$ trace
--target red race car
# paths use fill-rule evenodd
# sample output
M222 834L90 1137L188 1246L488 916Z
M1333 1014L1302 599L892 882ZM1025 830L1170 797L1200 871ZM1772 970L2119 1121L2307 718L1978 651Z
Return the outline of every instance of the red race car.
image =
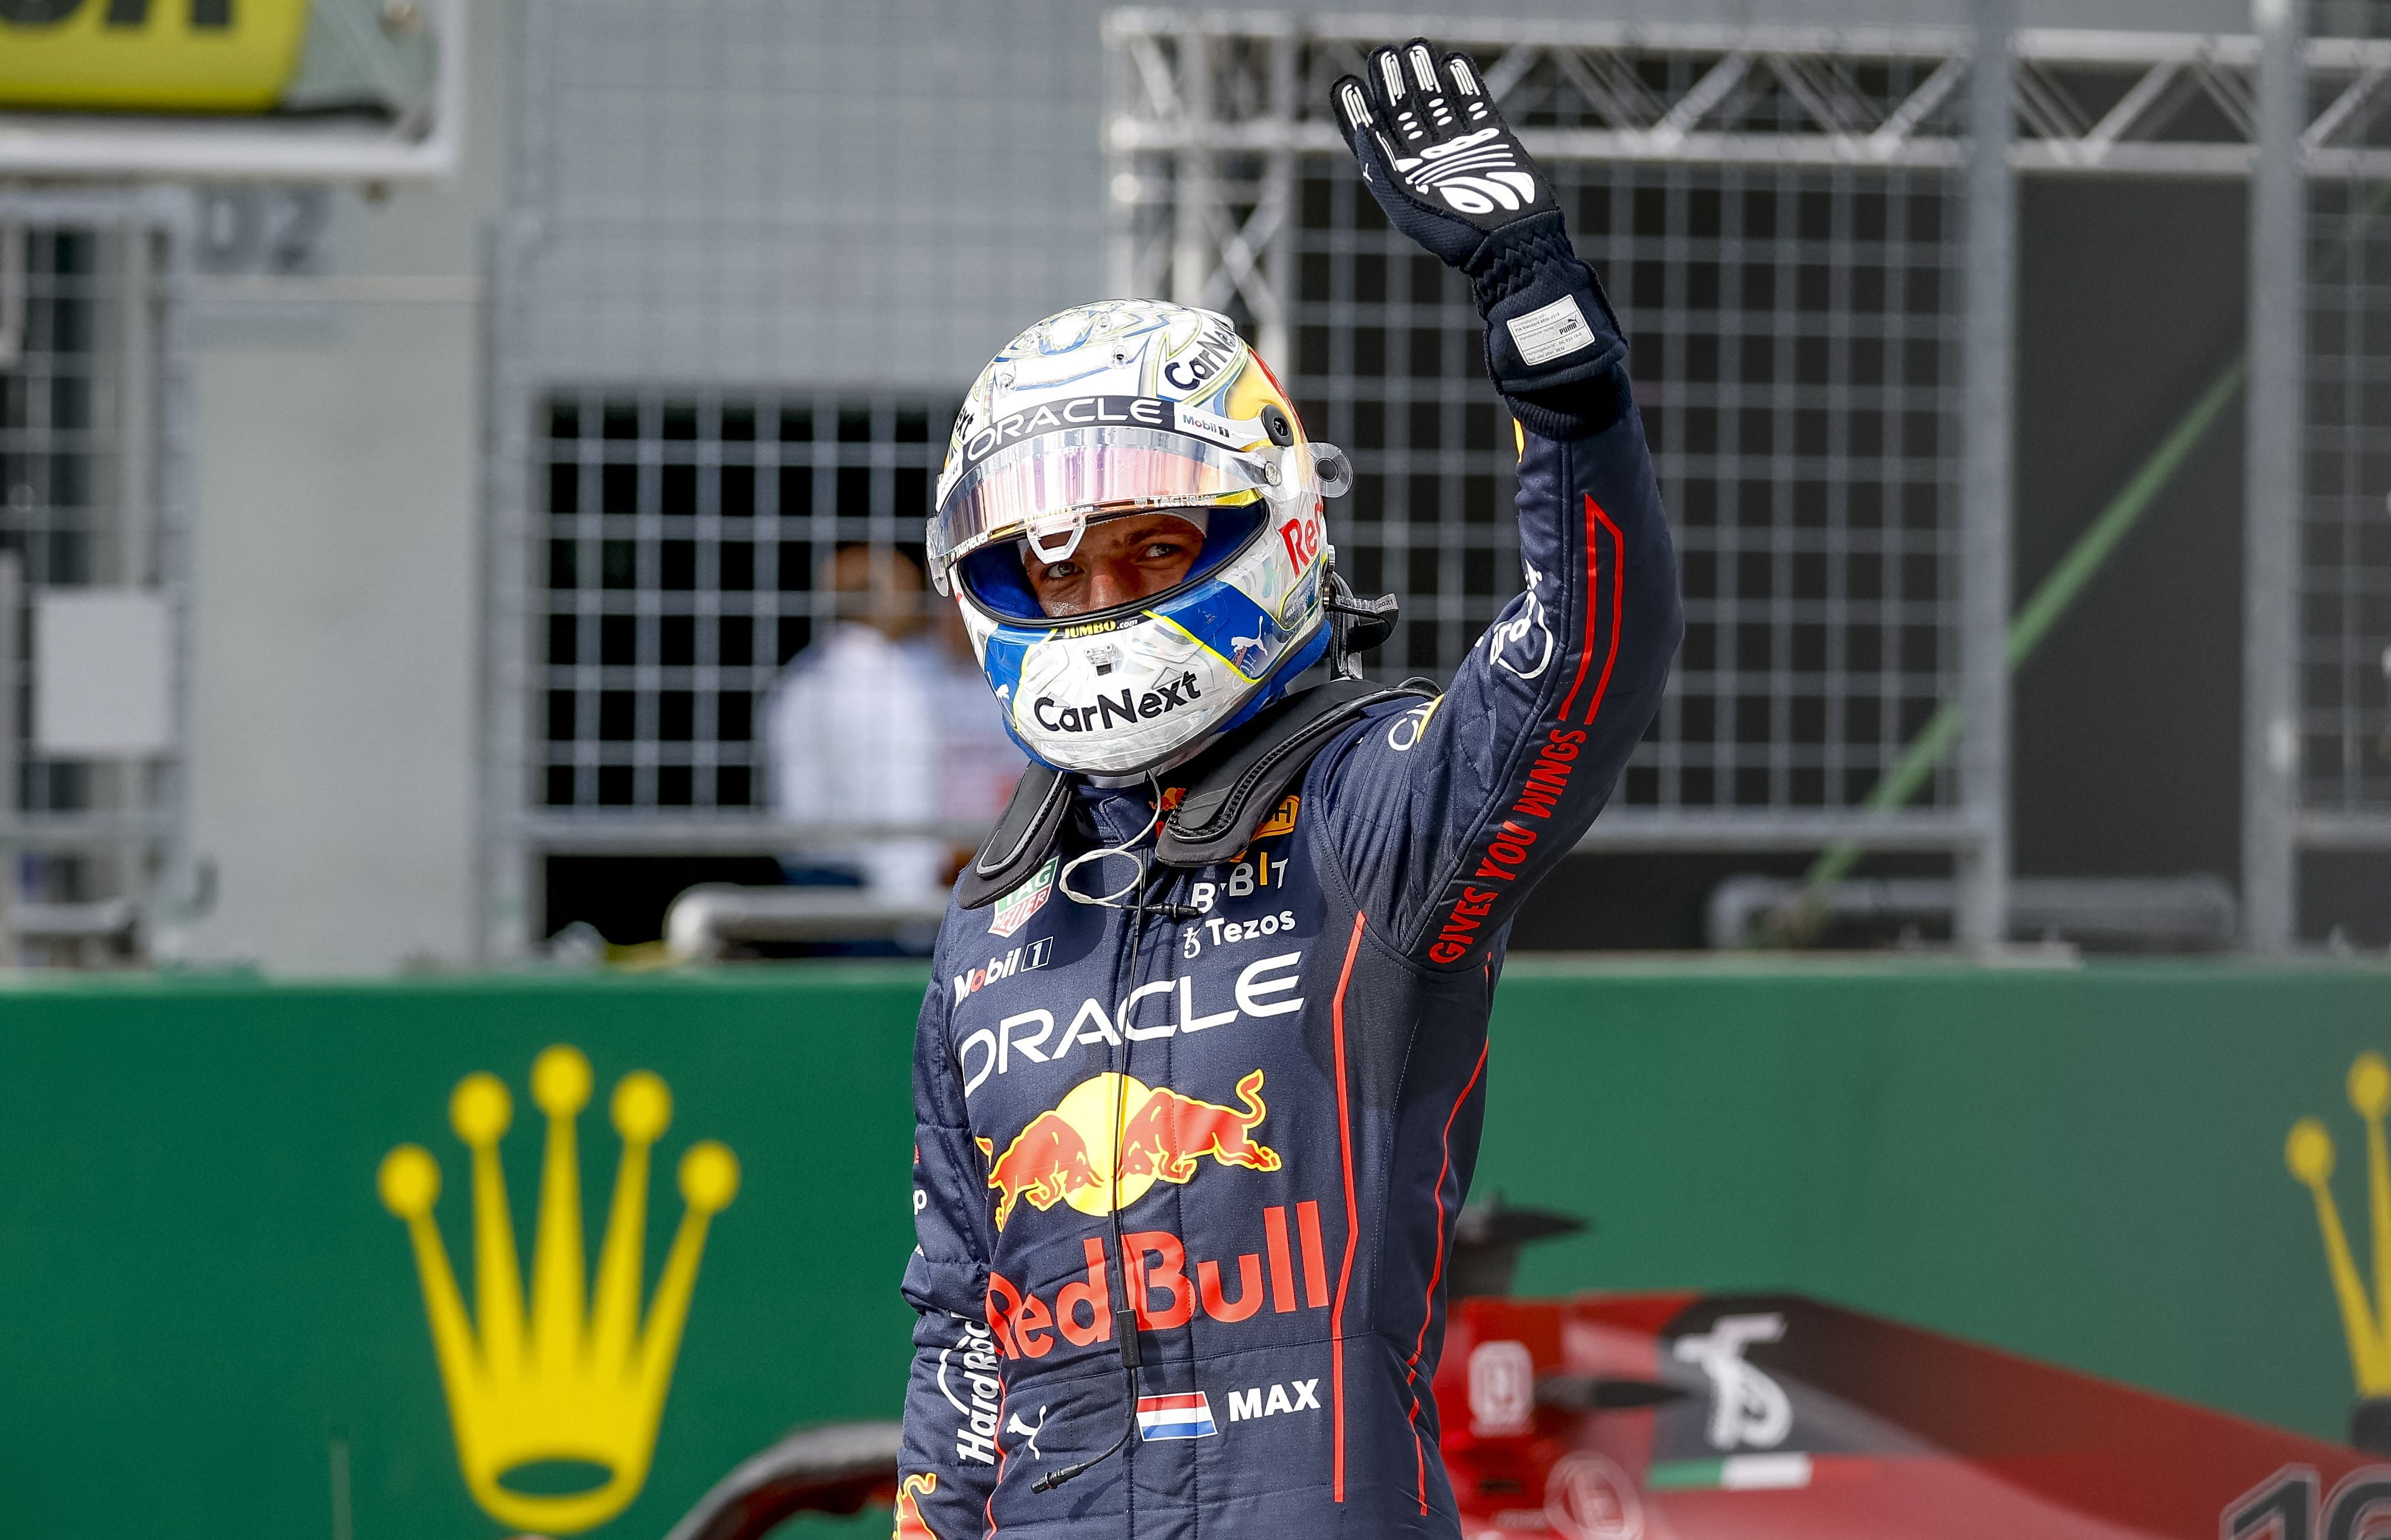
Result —
M2391 1467L2356 1449L2313 1440L1964 1341L1790 1295L1589 1294L1559 1301L1506 1297L1519 1245L1580 1227L1566 1217L1492 1205L1467 1210L1456 1239L1448 1336L1434 1389L1463 1534L1470 1540L2351 1540L2391 1532ZM736 1470L673 1531L670 1540L752 1540L797 1510L844 1511L895 1498L896 1425L853 1424L796 1433Z
M1544 1300L1467 1299L1454 1308L1436 1391L1464 1534L1475 1540L2111 1540L2160 1535L2197 1540L2355 1540L2371 1516L2391 1521L2391 1469L2352 1451L1987 1349L1793 1296L1655 1293Z

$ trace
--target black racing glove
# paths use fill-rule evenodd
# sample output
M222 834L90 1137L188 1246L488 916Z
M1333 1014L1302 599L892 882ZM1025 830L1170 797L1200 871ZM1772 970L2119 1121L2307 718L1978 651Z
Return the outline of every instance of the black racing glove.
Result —
M1379 48L1370 56L1367 81L1346 75L1333 88L1338 116L1365 183L1395 227L1469 278L1486 327L1487 364L1494 384L1507 396L1536 395L1605 376L1626 354L1621 330L1590 269L1573 254L1550 183L1493 106L1471 59L1456 52L1438 60L1426 39L1415 39L1400 48ZM1549 395L1535 404L1568 408Z

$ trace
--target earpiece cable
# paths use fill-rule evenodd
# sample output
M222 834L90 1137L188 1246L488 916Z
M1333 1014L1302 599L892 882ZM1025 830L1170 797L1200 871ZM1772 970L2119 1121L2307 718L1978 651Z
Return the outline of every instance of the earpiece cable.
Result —
M1131 1045L1123 1020L1118 1052L1120 1068L1116 1080L1111 1136L1109 1216L1115 1266L1119 1275L1121 1296L1114 1315L1115 1332L1126 1377L1124 1426L1115 1441L1098 1455L1040 1478L1032 1486L1033 1493L1050 1493L1123 1451L1136 1430L1141 1352L1137 1312L1130 1297L1129 1259L1125 1245L1120 1184L1123 1174L1122 1132L1126 1122ZM1155 811L1143 830L1123 844L1086 853L1063 867L1056 885L1068 898L1082 904L1128 910L1131 917L1130 935L1130 980L1132 993L1137 985L1150 871L1144 853L1135 848L1157 829L1162 816L1162 792L1157 775L1147 773ZM1084 861L1111 854L1131 858L1137 868L1129 885L1110 895L1091 898L1072 891L1066 880L1071 870ZM1186 906L1164 905L1155 909L1180 918ZM1118 901L1132 893L1135 899L1127 905Z

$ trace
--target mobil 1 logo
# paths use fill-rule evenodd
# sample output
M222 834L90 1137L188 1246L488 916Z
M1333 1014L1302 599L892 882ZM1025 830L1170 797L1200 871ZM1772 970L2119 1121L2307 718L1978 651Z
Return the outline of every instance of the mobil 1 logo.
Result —
M958 1003L984 988L1009 978L1019 973L1046 967L1051 958L1054 941L1050 936L1021 945L989 959L986 964L952 977L953 999Z

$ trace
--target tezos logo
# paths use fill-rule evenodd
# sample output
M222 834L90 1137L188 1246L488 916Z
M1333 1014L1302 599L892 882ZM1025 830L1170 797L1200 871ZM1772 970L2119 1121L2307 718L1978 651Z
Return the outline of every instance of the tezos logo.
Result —
M1282 910L1278 913L1243 921L1212 916L1188 927L1183 937L1182 955L1191 959L1201 954L1206 943L1206 929L1209 931L1209 943L1215 947L1256 939L1293 931L1296 922L1291 910Z
M1032 704L1031 712L1038 724L1051 731L1082 732L1165 715L1201 697L1195 676L1191 670L1176 680L1166 680L1142 693L1125 686L1117 696L1099 694L1092 704L1075 706L1063 705L1050 696L1041 696Z

